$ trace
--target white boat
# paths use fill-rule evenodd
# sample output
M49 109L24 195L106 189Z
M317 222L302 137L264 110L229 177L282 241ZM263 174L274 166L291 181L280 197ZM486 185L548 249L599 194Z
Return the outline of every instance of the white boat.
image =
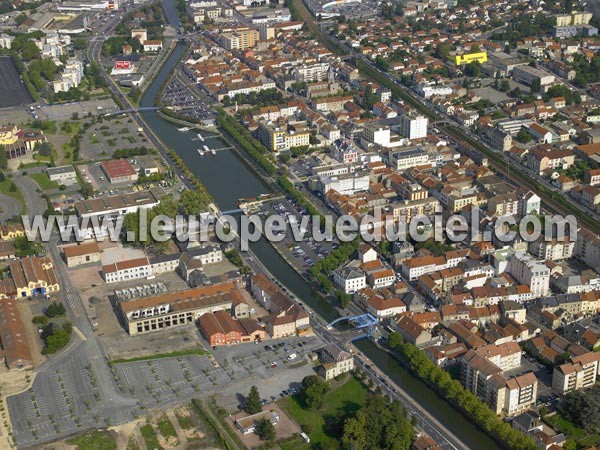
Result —
M178 131L182 132L186 132L190 130L190 128L188 127L180 127L182 128L178 128Z
M216 153L215 149L210 149L211 154L214 156L216 155Z
M199 133L197 133L197 137L200 141L204 141L204 140L203 136Z
M209 152L210 150L208 146L207 145L203 145L203 148L205 152Z
M197 151L200 156L204 156L204 151L203 153L202 149L198 149Z

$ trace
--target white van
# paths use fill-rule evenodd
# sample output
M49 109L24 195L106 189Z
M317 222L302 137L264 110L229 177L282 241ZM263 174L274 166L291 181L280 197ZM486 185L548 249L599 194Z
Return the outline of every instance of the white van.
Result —
M288 360L290 360L290 361L296 358L298 356L294 353L293 353L288 356Z

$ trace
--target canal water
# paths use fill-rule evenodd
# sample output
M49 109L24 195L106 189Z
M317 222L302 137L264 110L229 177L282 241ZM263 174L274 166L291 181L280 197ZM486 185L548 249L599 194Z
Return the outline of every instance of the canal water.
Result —
M272 192L272 188L268 185L232 150L217 151L216 155L207 154L200 156L196 150L205 144L211 148L220 149L228 146L225 142L213 133L211 138L208 132L200 131L205 138L204 142L197 140L196 132L178 132L179 126L169 122L158 116L155 111L142 111L143 118L165 144L176 151L190 169L206 187L219 208L224 211L236 208L235 204L238 199ZM432 415L473 449L501 450L496 443L414 376L369 340L358 341L357 347L382 369ZM250 245L252 252L260 261L265 268L302 301L308 305L328 322L338 316L336 309L322 300L303 278L294 271L268 242L262 240ZM141 106L154 106L157 95L172 69L179 60L186 47L184 43L179 43L142 99ZM180 26L171 0L164 0L163 4L171 25L176 29Z

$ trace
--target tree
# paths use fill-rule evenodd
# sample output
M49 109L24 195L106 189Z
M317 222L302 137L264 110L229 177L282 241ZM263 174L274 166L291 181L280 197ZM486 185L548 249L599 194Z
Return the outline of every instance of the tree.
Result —
M444 61L445 61L449 58L450 50L450 46L446 43L440 43L437 47L435 52L435 56Z
M255 429L255 433L259 436L261 440L268 441L274 440L276 435L275 428L271 421L266 418L262 418L256 422Z
M536 77L532 82L530 88L531 93L539 93L541 89L541 79L538 77Z
M414 428L405 410L398 401L388 402L386 398L380 395L369 398L363 407L359 409L354 417L347 420L344 426L342 441L343 447L358 450L385 449L408 450L414 437Z
M65 307L63 303L52 302L44 311L45 315L51 318L54 317L61 316L65 315L66 311Z
M594 386L588 389L573 391L564 396L558 407L567 419L589 432L595 431L600 423L600 389Z
M396 332L394 332L389 335L388 342L388 346L389 344L390 348L395 349L399 347L403 342L403 337L400 333Z
M517 140L518 140L523 143L527 143L531 141L532 140L532 136L523 128L521 128L517 134L516 136Z
M262 411L262 406L259 392L256 386L252 385L250 391L246 400L245 411L249 414L256 414Z
M93 193L93 188L91 184L87 182L85 182L81 185L80 190L80 192L82 196L86 199L92 195Z
M210 197L207 192L202 192L195 190L186 190L181 193L180 199L180 206L183 214L188 215L196 215L201 213L207 206L210 201Z
M464 66L463 72L466 76L473 77L479 77L481 74L481 65L478 61L474 61Z
M36 144L35 149L40 155L45 156L49 156L53 153L53 149L51 144L49 142L45 141L44 142Z
M32 256L40 254L43 248L42 244L38 242L31 241L25 236L20 236L14 239L15 256L19 257Z
M0 169L6 169L8 166L8 159L4 145L0 145Z
M319 409L322 405L324 395L329 391L329 385L325 380L319 376L315 375L308 375L302 381L302 394L304 402L309 409Z
M15 17L15 22L17 26L20 26L27 20L28 16L24 13L22 13Z
M351 300L351 296L342 290L337 290L335 293L336 300L339 302L342 307L342 308L346 309L349 305Z

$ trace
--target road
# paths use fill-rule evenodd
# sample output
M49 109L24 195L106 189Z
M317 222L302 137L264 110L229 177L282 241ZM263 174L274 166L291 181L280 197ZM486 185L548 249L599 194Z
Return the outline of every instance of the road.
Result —
M47 204L44 198L42 198L40 192L38 192L40 189L36 182L28 176L24 176L20 173L14 176L13 180L18 189L20 190L24 197L27 208L27 214L31 217L38 215L42 215L47 209Z
M6 223L9 219L18 217L21 211L21 205L20 201L13 197L0 192L0 223Z

